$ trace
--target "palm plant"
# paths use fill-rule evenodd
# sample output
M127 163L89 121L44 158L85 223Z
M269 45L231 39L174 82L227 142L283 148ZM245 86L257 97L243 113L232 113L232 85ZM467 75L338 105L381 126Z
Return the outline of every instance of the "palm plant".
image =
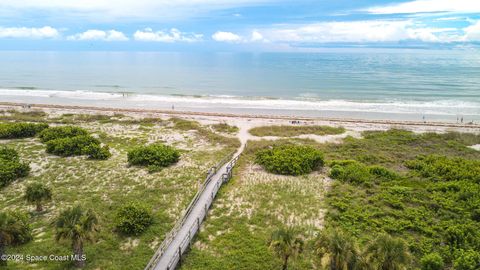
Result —
M36 205L36 211L39 212L43 211L43 203L52 199L52 194L51 189L44 185L40 183L33 183L27 187L24 198L26 199L26 201L32 204Z
M373 242L368 245L365 251L367 263L375 269L382 270L399 270L406 269L410 261L410 254L408 248L406 244L403 240L392 237L386 234L383 234L378 237Z
M62 212L57 219L55 223L56 229L56 241L65 240L71 240L73 252L75 256L75 266L80 268L85 266L85 259L83 251L83 246L86 241L93 241L94 232L97 232L97 228L98 220L96 214L91 209L85 210L81 207L77 205Z
M287 227L285 228L281 228L273 232L271 236L270 244L270 248L274 251L277 256L281 258L283 262L282 269L286 270L288 266L288 262L290 258L298 256L299 254L303 252L303 247L304 243L303 241L295 229L291 227Z
M316 251L320 258L320 263L324 257L328 257L329 268L332 270L348 270L359 269L361 260L358 248L354 238L342 231L335 229L329 229L331 230L326 230L321 233L315 244Z
M7 266L7 261L1 255L5 255L6 250L7 246L14 244L20 244L25 243L31 240L32 238L30 226L28 224L28 220L26 216L19 213L0 212L0 216L0 265Z

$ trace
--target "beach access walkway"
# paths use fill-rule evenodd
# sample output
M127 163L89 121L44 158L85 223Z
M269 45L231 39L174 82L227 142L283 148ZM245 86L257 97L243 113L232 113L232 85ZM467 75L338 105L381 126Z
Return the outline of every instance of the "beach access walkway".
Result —
M214 167L210 169L205 181L184 213L183 217L179 220L172 230L167 236L144 270L174 270L181 262L182 258L192 242L194 237L199 230L202 222L205 219L209 209L221 185L230 179L232 175L232 171L239 156L245 148L245 144L243 142L242 145L233 156L228 156L229 160L219 162L218 168Z

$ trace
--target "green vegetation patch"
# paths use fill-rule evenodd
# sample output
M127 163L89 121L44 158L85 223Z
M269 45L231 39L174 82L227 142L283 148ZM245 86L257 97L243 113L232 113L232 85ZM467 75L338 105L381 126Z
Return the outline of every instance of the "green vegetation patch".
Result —
M29 173L30 167L27 163L21 162L17 151L11 148L4 147L0 147L0 187L4 187L13 181L19 178L26 177Z
M227 184L222 186L202 229L188 254L182 262L181 269L203 269L207 270L236 269L261 270L268 269L282 269L286 255L291 254L288 260L288 269L313 269L313 263L317 257L312 250L310 242L318 225L323 223L320 214L324 209L324 177L318 172L300 176L289 176L272 174L253 166L257 152L271 147L294 143L306 146L319 147L314 140L291 139L274 141L249 141L248 146L243 153L234 170L234 176ZM295 237L273 237L279 229L292 226L295 232ZM299 240L303 240L305 244L302 253L299 244ZM283 247L292 249L283 251Z
M76 226L89 225L82 228L83 251L87 258L84 269L143 269L175 223L177 218L188 205L198 188L198 180L203 180L206 172L221 159L234 150L233 146L210 141L198 133L180 131L157 119L147 120L143 126L142 120L130 121L126 118L121 121L104 122L98 121L74 123L111 148L112 156L107 160L101 162L80 157L62 158L46 153L45 146L36 138L1 141L7 146L16 150L23 161L32 167L32 173L20 181L16 181L1 189L0 208L22 213L29 212L28 222L33 230L33 240L21 245L12 245L7 247L8 254L30 254L34 255L55 254L73 254L72 246L80 243L66 234L56 242L57 231L69 231ZM151 141L162 141L180 150L185 161L177 166L169 166L154 174L148 174L143 167L127 166L127 153L134 145L148 145ZM118 232L115 222L118 209L132 201L144 204L150 209L154 222L141 234L128 236ZM49 270L68 269L75 269L74 262L68 261L23 262L9 261L6 270L24 270L38 268ZM52 201L46 196L35 196L35 201L26 200L26 190L32 183L41 183L51 189ZM82 206L82 215L68 215L70 221L56 228L59 215L77 205ZM89 209L93 209L98 219L96 224L86 223ZM39 212L33 211L39 199L42 203L43 211ZM83 229L95 224L96 232ZM201 128L212 130L207 125ZM58 121L49 117L47 121Z
M72 126L62 126L60 127L55 127L46 129L40 133L40 137L43 142L46 143L46 151L48 153L64 157L87 155L92 159L107 160L111 155L108 145L102 146L100 141L92 136L83 128Z
M354 235L361 244L371 242L374 235L387 234L405 240L412 258L406 269L461 269L460 264L475 257L475 252L480 249L480 234L475 228L479 226L480 217L479 213L480 203L479 165L480 153L467 146L480 143L480 135L455 133L439 134L430 133L418 134L401 130L364 132L364 139L347 138L342 145L327 144L320 147L328 159L351 159L346 161L331 161L331 177L337 179L326 199L330 209L326 216L327 226L342 229Z
M25 111L9 110L5 111L7 112L0 113L0 120L6 120L21 121L34 122L43 121L46 119L47 115L44 111L38 110Z
M415 159L406 162L407 167L419 173L421 177L429 178L434 181L442 180L447 181L455 181L466 180L480 183L480 160L466 160L463 158L449 158L445 156L430 155L428 156L420 156Z
M219 124L214 124L210 126L215 130L215 131L225 133L229 133L233 134L238 132L239 130L240 129L236 126L232 126L225 123L217 123Z
M331 169L330 173L330 177L341 181L350 183L355 184L372 184L372 182L387 181L397 179L400 177L397 173L382 166L377 165L371 166L367 166L363 163L352 160L342 160L340 161L337 160L330 162Z
M45 143L52 140L58 139L69 138L79 136L85 136L89 135L88 131L80 127L72 126L59 126L57 127L51 127L41 132L39 136L42 142Z
M118 210L115 221L116 225L116 229L121 233L127 235L138 235L144 232L153 222L153 217L150 209L146 205L135 202L130 202Z
M209 129L200 125L198 122L179 118L172 118L169 120L173 122L173 128L182 131L190 131L194 130L202 137L206 139L211 143L216 144L221 144L226 145L233 150L240 146L240 142L237 138L233 137L227 137L217 133L213 132Z
M306 134L323 135L333 135L345 133L345 129L342 127L320 126L291 126L283 125L281 126L268 126L256 127L249 130L249 133L255 136L263 137L268 136L286 137L290 137L302 135Z
M40 123L41 124L29 123L0 123L0 139L12 139L21 138L34 137L38 133L42 131L47 128L48 128L48 124Z
M160 143L156 143L151 145L143 146L139 146L132 149L128 152L128 160L129 164L139 166L147 166L150 171L158 171L175 163L180 159L180 152L172 146L165 145Z
M281 145L261 150L257 152L255 162L263 166L268 172L284 175L300 175L309 173L323 165L323 154L317 149L311 146L289 144Z

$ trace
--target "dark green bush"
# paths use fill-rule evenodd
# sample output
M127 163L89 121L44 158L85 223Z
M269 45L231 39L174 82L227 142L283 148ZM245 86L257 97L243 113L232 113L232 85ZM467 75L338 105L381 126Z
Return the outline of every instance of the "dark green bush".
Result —
M313 147L299 145L288 144L284 145L281 145L266 149L261 150L256 153L255 162L263 166L268 172L284 175L300 175L307 174L324 164L323 155L319 150Z
M47 128L48 128L48 124L20 123L0 123L0 139L8 139L21 138L34 137L38 133L42 131Z
M46 143L47 149L46 148L47 153L65 157L68 156L73 156L84 155L88 154L87 151L91 151L92 147L100 147L100 142L96 139L90 136L86 135L87 136L81 136L62 138L55 139L51 140Z
M111 157L112 154L111 154L108 146L107 145L101 146L96 144L92 144L83 149L86 155L87 154L88 155L90 159L102 160L106 160Z
M26 177L30 170L29 164L21 162L17 152L13 149L8 148L4 147L0 147L0 187L3 187L7 185L11 182L19 178Z
M128 160L129 164L133 165L142 166L148 166L150 171L156 171L175 163L179 160L180 156L180 152L173 147L165 145L158 143L145 146L140 146L134 148L128 152Z
M39 136L42 142L46 143L46 142L57 139L73 137L80 136L86 136L89 134L88 131L82 128L74 126L61 126L57 127L51 127L46 129L41 132Z
M421 269L424 270L443 270L444 268L444 263L443 259L440 254L436 253L431 253L422 257L421 262Z
M44 130L40 135L41 140L45 143L47 147L46 151L49 153L65 157L70 156L88 155L90 159L105 160L112 156L107 145L102 147L99 140L93 137L83 128L72 126L63 126L61 127L55 127Z
M128 235L136 235L140 234L146 230L153 222L153 217L150 209L146 206L139 203L131 202L121 208L117 211L115 223L116 225L116 229L121 233Z

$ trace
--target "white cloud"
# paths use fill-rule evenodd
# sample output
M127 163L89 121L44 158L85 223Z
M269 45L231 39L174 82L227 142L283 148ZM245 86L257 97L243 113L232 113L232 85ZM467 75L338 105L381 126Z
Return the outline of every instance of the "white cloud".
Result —
M101 30L92 29L84 32L73 35L67 37L68 40L76 40L83 41L90 40L111 41L125 41L129 40L127 36L124 33L114 30L105 31Z
M259 31L255 30L253 30L251 36L250 41L255 42L267 42L267 41L264 37Z
M256 5L271 2L275 2L275 0L118 0L113 2L109 0L11 0L0 0L0 10L6 13L16 15L23 12L27 14L31 11L40 11L47 16L51 16L57 18L72 18L79 17L88 19L94 21L107 21L122 18L130 18L143 20L147 19L151 20L162 21L170 19L191 17L211 11L222 10L239 7Z
M140 41L146 41L165 42L169 43L174 42L195 42L202 41L203 37L203 34L188 33L182 32L177 29L173 28L169 31L160 31L154 32L151 28L147 28L141 31L137 30L134 34L134 39Z
M227 32L219 31L212 35L212 39L216 41L221 42L238 43L243 41L243 38L240 36L231 32Z
M59 36L59 31L56 29L49 26L44 26L46 27L37 28L15 27L3 28L5 27L0 27L0 38L30 38L34 39L51 38L55 38Z
M366 9L367 12L374 14L398 14L419 13L442 12L470 13L475 13L480 12L480 1L476 0L415 0L417 1L405 2L391 5L381 6L374 7Z
M465 34L462 39L464 41L480 41L480 21L477 21L477 22L463 29Z
M284 26L278 29L271 29L263 32L265 37L270 41L283 42L316 43L363 43L386 42L396 42L404 40L416 40L426 42L447 42L451 41L444 33L457 30L452 28L428 28L416 26L413 21L409 20L396 21L380 20L373 20L370 21L332 22L325 22L296 26Z

